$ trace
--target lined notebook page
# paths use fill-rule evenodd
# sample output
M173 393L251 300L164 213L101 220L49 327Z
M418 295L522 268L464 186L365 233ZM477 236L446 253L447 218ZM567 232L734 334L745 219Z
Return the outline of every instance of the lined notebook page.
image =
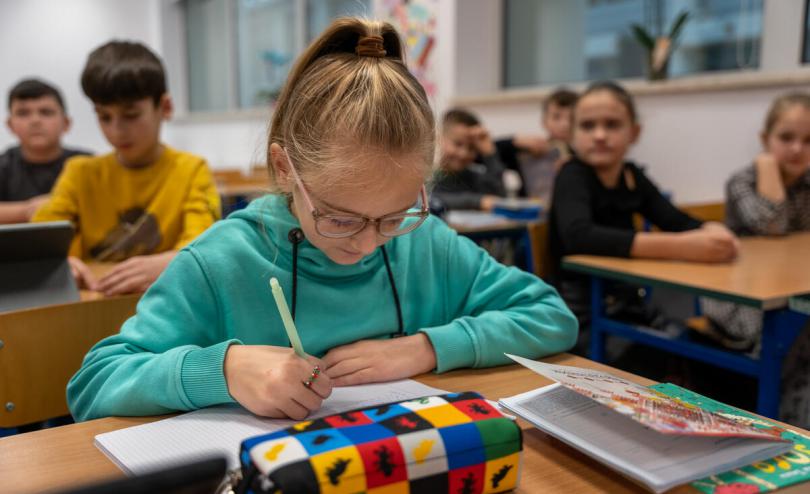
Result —
M214 456L223 456L228 459L229 468L236 468L238 464L238 454L241 441L249 437L279 430L293 425L296 421L258 418L238 405L207 408L159 421L101 434L95 437L95 445L125 472L129 474L139 474L178 463L182 463ZM309 418L316 418L363 407L445 393L441 390L427 386L412 380L402 380L393 382L349 387L336 388L320 409Z

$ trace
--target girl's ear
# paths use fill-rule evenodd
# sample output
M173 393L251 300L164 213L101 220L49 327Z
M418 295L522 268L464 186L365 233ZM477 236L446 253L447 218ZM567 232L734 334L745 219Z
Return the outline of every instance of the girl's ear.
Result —
M289 171L289 167L286 155L281 146L277 143L270 143L270 163L274 171L276 184L283 192L290 192L292 182Z
M768 134L767 132L763 130L759 135L762 147L766 150L767 148L767 144Z
M631 144L635 144L637 141L640 135L641 131L641 125L637 123L634 123L631 128L631 141L630 139Z

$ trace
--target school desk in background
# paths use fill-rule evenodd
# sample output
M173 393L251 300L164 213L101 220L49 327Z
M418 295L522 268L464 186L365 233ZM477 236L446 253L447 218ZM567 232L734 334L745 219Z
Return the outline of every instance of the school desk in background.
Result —
M779 237L750 237L741 239L739 254L734 262L726 264L711 264L679 261L617 258L584 255L566 256L562 268L591 276L591 326L590 359L604 362L607 336L615 336L756 378L758 382L757 414L773 418L778 416L780 400L780 385L783 360L810 317L810 309L797 298L810 295L810 265L806 261L810 246L810 231ZM734 302L763 311L762 347L757 357L709 345L686 329L671 332L651 331L607 316L603 295L605 284L615 281L645 286L665 287L685 293Z
M74 233L72 225L65 221L0 225L0 312L32 307L79 301L79 293L67 261L68 252Z
M247 173L240 169L227 169L213 170L213 174L222 202L223 218L235 211L246 207L250 201L269 192L270 182L266 165L256 165Z
M508 265L514 265L542 277L548 264L545 260L546 231L542 205L531 199L504 199L495 205L493 212L470 210L453 210L445 212L442 217L458 233L469 238L484 248L498 261Z

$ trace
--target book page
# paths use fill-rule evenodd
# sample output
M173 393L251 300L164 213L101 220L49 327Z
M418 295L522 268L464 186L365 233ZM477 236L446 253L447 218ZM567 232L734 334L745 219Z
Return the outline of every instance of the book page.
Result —
M205 408L163 420L97 435L94 443L117 465L128 474L140 474L176 463L183 463L215 456L227 457L229 469L238 467L239 448L242 441L250 437L275 431L291 426L298 421L293 420L271 419L258 417L238 405ZM387 383L335 388L330 396L319 410L311 415L308 419L326 416L358 408L445 393L446 392L411 380L402 380Z
M659 392L605 372L589 369L543 363L508 354L510 358L543 376L554 380L566 387L664 434L677 434L711 436L727 436L748 437L776 441L783 441L778 431L761 429L735 421L676 399Z
M737 437L708 437L661 434L578 393L556 384L499 401L503 406L536 425L540 429L630 476L660 491L676 485L741 466L782 453L790 448L788 444Z

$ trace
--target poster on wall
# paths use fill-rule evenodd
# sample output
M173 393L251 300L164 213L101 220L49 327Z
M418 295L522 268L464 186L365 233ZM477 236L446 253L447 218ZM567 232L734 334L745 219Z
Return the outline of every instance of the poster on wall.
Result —
M436 23L438 0L376 0L376 10L378 17L392 23L404 39L406 46L407 59L409 68L423 86L429 96L434 97L437 92L436 78L434 65Z

